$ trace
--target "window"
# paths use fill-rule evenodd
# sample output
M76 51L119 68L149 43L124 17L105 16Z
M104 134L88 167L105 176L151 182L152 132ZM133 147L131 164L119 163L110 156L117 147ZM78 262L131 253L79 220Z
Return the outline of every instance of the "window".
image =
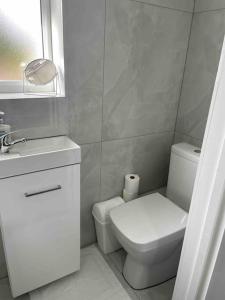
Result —
M56 39L52 38L57 34L57 29L59 35L62 34L62 11L58 11L61 7L61 0L0 0L0 88L1 98L5 97L4 93L23 93L23 71L26 65L33 60L39 58L43 58L53 59L53 40L57 41L61 43L61 45L56 45L58 50L61 49L61 53L56 53L56 59L63 55L63 41L62 37ZM57 61L54 61L61 74L64 70L63 66L57 65ZM54 23L54 34L52 31L52 23ZM64 92L64 87L60 90ZM25 97L22 94L20 98ZM60 79L62 80L62 75Z

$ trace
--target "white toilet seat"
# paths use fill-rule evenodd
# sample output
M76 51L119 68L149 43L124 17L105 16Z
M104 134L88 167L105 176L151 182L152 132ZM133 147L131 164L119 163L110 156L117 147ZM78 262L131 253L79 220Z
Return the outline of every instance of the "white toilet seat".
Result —
M137 199L124 204L110 211L110 219L113 224L127 242L138 251L143 252L148 251L156 247L162 246L175 240L182 239L186 226L188 214L182 209L165 197L158 193L154 193Z

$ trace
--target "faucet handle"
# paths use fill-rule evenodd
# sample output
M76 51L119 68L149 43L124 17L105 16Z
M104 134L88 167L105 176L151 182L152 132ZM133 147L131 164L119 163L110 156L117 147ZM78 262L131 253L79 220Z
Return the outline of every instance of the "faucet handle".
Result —
M10 146L20 143L24 143L28 140L25 138L20 138L22 139L17 139L9 143Z
M0 150L3 154L4 153L8 152L9 148L14 145L19 143L23 143L27 141L25 138L17 139L13 141L10 140L12 139L9 139L13 133L17 132L18 131L14 131L10 132L1 136L0 139Z

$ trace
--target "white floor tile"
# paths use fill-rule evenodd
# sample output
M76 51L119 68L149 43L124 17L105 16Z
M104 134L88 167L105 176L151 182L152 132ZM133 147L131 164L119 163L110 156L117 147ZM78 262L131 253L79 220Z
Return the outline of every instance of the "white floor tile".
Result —
M137 294L140 300L171 300L172 298L173 291L175 282L175 279L172 279L162 284L155 287L150 288L145 290L139 291L137 291Z
M114 274L107 264L102 256L95 246L92 246L87 248L82 251L81 264L81 270L77 273L76 273L42 288L30 293L31 300L93 300L130 300L130 298L119 282Z
M119 271L122 273L123 267L126 257L127 253L126 254L125 250L121 249L119 250L114 252L108 255L108 256L110 260L115 266L118 270Z
M102 254L105 259L110 267L113 271L117 278L120 282L123 287L127 292L132 300L139 300L138 296L136 295L135 290L131 288L124 278L122 274L123 263L124 263L126 255L126 253L123 249L121 250L120 250L108 255Z

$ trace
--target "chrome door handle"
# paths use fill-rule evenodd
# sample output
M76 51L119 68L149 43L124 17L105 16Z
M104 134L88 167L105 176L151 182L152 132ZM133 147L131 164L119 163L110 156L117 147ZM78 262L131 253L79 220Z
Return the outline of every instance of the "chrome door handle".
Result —
M62 189L62 186L61 185L57 185L57 186L43 190L37 191L38 192L25 193L24 195L25 197L29 197L36 196L37 195L46 193Z

